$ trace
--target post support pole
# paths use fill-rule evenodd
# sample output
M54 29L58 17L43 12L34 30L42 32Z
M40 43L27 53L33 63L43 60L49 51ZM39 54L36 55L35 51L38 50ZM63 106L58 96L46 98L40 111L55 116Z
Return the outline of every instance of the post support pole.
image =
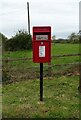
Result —
M40 63L40 101L43 101L43 63Z

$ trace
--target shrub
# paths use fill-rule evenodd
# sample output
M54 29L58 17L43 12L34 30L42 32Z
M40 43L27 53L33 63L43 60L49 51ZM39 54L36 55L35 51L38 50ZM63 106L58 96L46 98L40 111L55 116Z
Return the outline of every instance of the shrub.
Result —
M29 34L25 31L21 31L23 30L19 31L18 30L18 34L17 32L16 35L7 41L6 42L5 49L11 51L24 50L28 50L32 48L32 40L31 35L27 35Z
M5 37L5 34L4 36L1 32L0 35L0 46L2 46L2 49L4 52L5 48L5 44L8 39L9 38Z

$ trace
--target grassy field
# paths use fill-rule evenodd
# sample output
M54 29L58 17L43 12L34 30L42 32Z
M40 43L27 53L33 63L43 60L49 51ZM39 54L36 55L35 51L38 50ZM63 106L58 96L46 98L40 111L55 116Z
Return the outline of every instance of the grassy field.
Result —
M52 50L51 48L52 52L52 55L63 54L70 54L75 53L73 54L78 53L79 53L79 44L52 44ZM16 58L21 57L19 58L28 57L32 57L32 51L17 51L15 52L9 52L3 55L3 57L7 57Z
M52 53L52 57L54 55L69 54L78 54L79 52L79 44L52 44L52 51L51 49ZM32 51L17 51L13 52L6 52L3 54L3 58L24 58L28 57L32 58ZM51 63L54 64L61 64L75 62L79 62L79 57L77 56L75 57L68 57L56 58L52 58ZM8 66L9 64L13 66L11 67L15 66L15 69L17 67L18 69L18 67L22 68L23 66L23 68L35 66L37 65L38 66L40 65L37 63L33 63L32 60L24 61L25 60L21 61L14 61L9 63ZM44 64L45 65L48 63Z
M26 78L30 78L36 74L37 78L39 75L39 63L33 63L33 61L31 60L19 60L17 61L13 61L12 63L12 61L8 63L3 63L3 65L7 67L7 71L9 71L10 75L13 76L18 79L19 76L19 80L21 76L21 79L25 79L25 76L29 76ZM52 44L52 56L54 55L69 54L78 54L79 52L79 44ZM6 52L3 54L3 58L24 58L28 57L32 58L32 51L17 51L13 52ZM74 56L72 57L66 57L56 58L52 58L51 63L52 65L57 64L71 63L75 62L79 62L79 58L77 55L76 57ZM51 73L58 72L58 70L66 70L71 68L67 66L62 66L64 67L53 67L50 69L54 72ZM48 73L48 69L50 68L46 67L45 66L46 65L48 65L48 63L44 63L44 71L45 77ZM35 66L38 66L38 68L31 68Z
M14 82L10 84L4 85L3 86L2 92L3 94L3 117L6 118L79 118L79 95L78 91L79 77L77 73L77 75L73 74L71 76L67 75L59 75L55 76L51 74L51 77L48 77L45 69L47 69L44 67L44 77L44 102L42 103L39 102L39 79L36 79L39 78L39 68L26 69L29 67L38 66L40 65L37 63L33 63L32 60L27 61L21 60L23 61L15 61L7 63L3 63L4 66L6 66L7 70L11 75L13 79ZM77 44L52 44L52 57L53 55L70 54L78 54L79 52L79 45ZM16 51L14 52L4 52L3 54L3 58L21 58L32 57L32 51ZM64 57L62 58L53 58L52 61L52 65L55 64L61 64L75 62L79 62L79 57ZM54 72L62 69L63 70L67 69L68 68L70 71L70 67L54 67L50 69ZM37 75L35 79L34 77L32 80L26 79L26 75L29 78L36 75ZM19 82L16 82L15 79L19 79ZM23 81L20 81L20 77L21 79ZM71 68L74 69L75 71L75 68ZM44 64L45 65L48 63Z
M78 76L74 76L68 77L63 76L59 77L54 77L50 79L44 78L44 102L42 103L39 102L39 79L26 81L18 82L6 85L3 86L3 117L8 118L79 118L79 94L77 89L78 87L79 78Z

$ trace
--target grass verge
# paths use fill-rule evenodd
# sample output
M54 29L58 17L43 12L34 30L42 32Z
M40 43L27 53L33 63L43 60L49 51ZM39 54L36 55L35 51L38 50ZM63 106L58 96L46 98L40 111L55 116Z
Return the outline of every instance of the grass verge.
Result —
M3 86L3 118L79 118L79 95L78 91L79 77L77 76L72 76L68 77L64 76L59 77L61 76L53 78L55 77L48 79L49 78L44 78L44 101L42 105L39 101L39 79L34 80L30 80L19 82L14 83L6 85Z

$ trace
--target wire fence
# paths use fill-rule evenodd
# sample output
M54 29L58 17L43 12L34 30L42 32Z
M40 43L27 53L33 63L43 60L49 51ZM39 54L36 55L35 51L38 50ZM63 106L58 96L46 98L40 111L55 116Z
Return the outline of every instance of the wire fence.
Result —
M3 59L3 61L7 62L12 61L25 60L32 60L34 58L6 58L8 59ZM66 54L62 55L55 55L50 58L61 57L74 56L81 56L81 54Z
M33 79L39 78L39 75L40 67L38 63L34 63L32 62L32 58L6 58L8 59L3 59L2 62L3 62L2 66L3 72L3 79L4 81L8 81L9 80L10 82L14 81ZM48 77L54 77L56 75L70 75L74 74L79 75L79 66L81 63L80 61L79 63L79 58L81 55L81 54L66 54L62 55L55 55L50 58L52 58L52 62L50 63L45 63L44 66L44 77L50 78ZM70 63L70 60L68 63L68 59L67 57L72 57L73 60L73 57L78 57L77 60ZM63 58L62 62L61 64L61 60L59 64L58 64L58 60ZM67 60L66 63L64 58L66 57ZM54 63L56 59L57 62L55 63Z

